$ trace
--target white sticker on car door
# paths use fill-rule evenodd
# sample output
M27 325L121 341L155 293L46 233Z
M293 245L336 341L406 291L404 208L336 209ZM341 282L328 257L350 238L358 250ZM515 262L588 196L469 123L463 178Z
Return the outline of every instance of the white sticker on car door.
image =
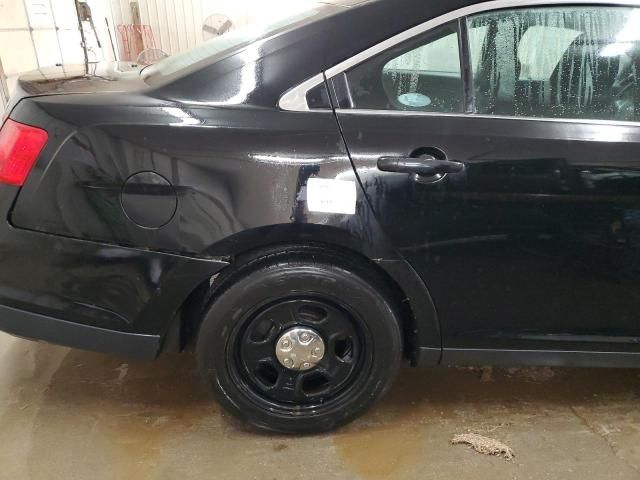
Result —
M346 214L355 214L356 208L357 191L355 181L337 180L330 179L310 178L307 184L307 204L308 210L312 212Z

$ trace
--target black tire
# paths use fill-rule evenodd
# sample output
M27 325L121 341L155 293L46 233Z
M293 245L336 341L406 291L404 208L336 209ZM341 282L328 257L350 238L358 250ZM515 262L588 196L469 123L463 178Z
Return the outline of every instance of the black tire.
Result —
M346 255L330 253L320 249L302 249L273 253L253 259L223 278L205 310L197 341L196 354L200 373L223 406L237 417L261 429L290 433L312 433L330 430L351 420L365 411L390 387L401 361L402 341L398 313L390 290L384 278L366 264L351 260ZM326 342L326 352L317 365L304 373L284 368L275 357L275 346L279 335L296 325L314 329Z

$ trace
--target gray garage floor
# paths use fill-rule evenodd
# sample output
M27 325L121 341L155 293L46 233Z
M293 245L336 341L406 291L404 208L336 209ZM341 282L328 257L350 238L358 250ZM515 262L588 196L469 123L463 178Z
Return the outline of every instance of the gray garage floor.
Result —
M209 399L193 372L193 357L189 354L167 356L155 362L132 362L113 357L0 336L0 478L13 479L253 479L388 479L640 479L640 370L549 369L485 370L445 368L404 370L391 393L365 417L333 434L304 437L271 436L254 432L228 418ZM472 431L503 441L514 449L516 456L512 461L481 455L462 445L449 445L452 435Z

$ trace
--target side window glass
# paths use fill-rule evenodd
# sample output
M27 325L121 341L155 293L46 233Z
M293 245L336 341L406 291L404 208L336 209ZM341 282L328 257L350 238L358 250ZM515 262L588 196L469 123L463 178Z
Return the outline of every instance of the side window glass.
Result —
M493 12L468 18L470 50L477 113L491 115L636 121L640 120L640 9L623 7L554 7Z
M463 92L458 39L457 24L452 23L424 36L388 50L345 72L353 102L354 108L361 109L448 112L462 112Z

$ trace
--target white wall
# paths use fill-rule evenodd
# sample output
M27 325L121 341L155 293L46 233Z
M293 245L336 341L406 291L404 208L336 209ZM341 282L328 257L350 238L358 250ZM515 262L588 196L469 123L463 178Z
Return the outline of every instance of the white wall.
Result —
M5 76L1 58L0 59L0 122L2 122L2 118L1 116L8 104L9 92L8 87Z
M74 1L70 0L0 0L0 54L9 89L12 90L20 73L41 67L82 62L83 58Z
M257 21L263 21L281 17L294 8L299 9L301 4L310 3L310 0L138 0L142 24L150 25L154 34L156 46L168 54L174 54L200 44L204 41L202 27L205 20L211 14L220 13L226 15L233 23L235 28ZM110 0L112 16L115 25L132 23L130 0Z
M84 22L83 26L88 47L89 55L89 61L115 60L118 59L117 54L117 40L111 10L111 0L86 0L91 9L95 27L96 34L90 29L88 22ZM114 44L114 48L112 48L107 27L105 20L107 20ZM95 37L97 33L99 39L101 44L101 50L98 46Z
M0 59L3 64L9 91L13 90L19 74L34 69L61 64L82 64L84 59L74 0L0 0ZM293 9L297 10L313 0L138 0L142 24L150 25L154 35L156 46L168 54L172 54L194 47L204 41L202 27L205 20L211 14L220 13L226 15L233 23L235 29L256 21L269 21L283 16ZM92 12L96 29L102 48L98 47L96 37L86 21L82 23L87 44L89 61L97 61L119 59L121 46L117 25L132 23L130 0L87 0ZM116 53L114 56L105 19L109 24ZM5 104L0 92L0 112Z

